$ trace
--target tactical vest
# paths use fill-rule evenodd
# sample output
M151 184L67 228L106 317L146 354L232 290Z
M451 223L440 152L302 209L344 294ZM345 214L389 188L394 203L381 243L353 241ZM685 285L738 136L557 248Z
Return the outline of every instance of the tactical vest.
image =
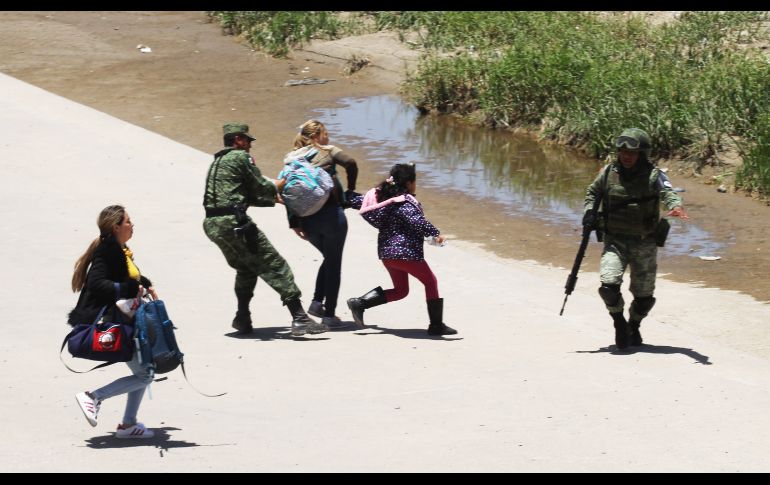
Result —
M608 234L627 235L646 237L654 233L660 216L659 206L660 202L657 185L658 168L643 169L632 178L622 178L617 169L613 166L607 175L603 202L604 222L604 229Z

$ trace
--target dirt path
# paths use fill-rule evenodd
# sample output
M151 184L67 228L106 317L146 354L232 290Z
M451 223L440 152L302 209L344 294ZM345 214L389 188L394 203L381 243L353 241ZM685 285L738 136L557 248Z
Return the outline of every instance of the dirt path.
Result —
M232 120L247 120L258 138L259 149L252 150L266 174L277 173L279 161L291 143L297 125L306 119L313 108L332 106L341 97L396 93L398 79L391 70L404 61L399 54L380 47L376 64L349 77L342 75L345 53L363 49L347 41L309 48L313 52L298 52L289 60L271 59L238 43L233 37L221 35L219 27L209 22L201 12L4 12L0 19L0 71L62 96L81 103L211 154L221 145L221 123ZM770 246L768 240L770 209L741 195L717 194L713 186L704 185L698 180L674 175L676 184L686 189L685 199L691 215L703 229L718 236L733 233L737 236L721 261L706 263L691 257L671 257L662 262L660 272L677 281L704 281L704 285L743 291L762 301L770 301ZM571 266L578 239L551 237L536 219L521 218L502 225L494 210L477 203L469 195L421 191L421 198L430 211L432 220L448 234L479 243L503 256L530 259L561 266ZM352 149L351 154L363 162L359 185L362 189L377 182L381 175L366 168L366 154ZM283 87L287 79L312 76L335 81L311 86ZM599 247L593 245L584 264L593 269L597 268ZM365 38L373 46L384 41L381 35ZM152 53L139 52L137 45L150 46ZM43 149L51 150L55 161L56 148L42 144ZM494 241L490 234L504 234Z

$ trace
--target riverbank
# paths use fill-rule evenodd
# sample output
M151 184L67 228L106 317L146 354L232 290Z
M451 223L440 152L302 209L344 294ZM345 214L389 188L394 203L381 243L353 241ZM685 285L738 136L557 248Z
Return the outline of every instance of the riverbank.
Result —
M402 74L398 69L416 60L415 54L391 36L381 34L311 44L288 59L275 59L249 49L198 12L8 12L0 17L0 71L211 154L221 146L221 120L240 119L248 121L259 134L255 155L266 174L278 173L283 154L290 146L297 128L315 108L335 106L338 99L396 93ZM691 215L704 230L731 242L720 262L705 262L689 257L676 257L661 263L666 278L744 292L762 301L770 301L770 238L770 211L760 203L740 195L718 193L715 186L703 185L699 179L672 172L673 183L686 189L685 200ZM540 220L523 215L500 224L495 207L448 188L443 191L421 190L421 198L435 222L450 236L470 241L507 258L526 259L569 268L579 237L560 237L543 230ZM344 147L362 164L358 187L374 186L383 176L368 166L366 148ZM371 65L349 76L343 73L348 58L354 54L371 57ZM285 87L287 80L314 77L333 80L324 84ZM599 249L591 247L583 267L597 268ZM143 53L136 48L139 44L149 46L153 53Z
M0 446L4 471L93 471L93 467L162 472L568 472L707 472L766 471L770 354L766 329L770 308L744 294L659 279L658 304L643 325L646 346L624 354L614 351L611 325L595 289L598 276L588 262L563 316L558 316L567 269L499 256L476 243L452 237L446 248L426 247L427 258L439 278L447 323L461 331L450 339L425 339L427 314L419 284L404 300L366 311L368 330L337 331L296 340L289 336L289 315L272 290L259 282L253 305L260 304L255 334L242 339L231 334L233 272L201 229L203 180L213 151L219 148L223 121L247 120L258 139L252 151L266 173L275 173L297 127L314 107L334 105L337 98L389 93L367 69L347 79L328 60L269 60L234 43L192 12L10 12L0 16L0 72L1 111L0 188L0 258L9 291L0 292L7 331L0 344L5 389L0 420L6 438ZM152 386L138 417L158 434L152 440L127 442L113 437L126 398L105 401L97 428L88 426L73 396L127 374L122 364L81 376L67 372L55 356L67 328L63 320L77 298L68 288L74 261L96 234L95 218L101 206L125 203L137 228L130 244L139 267L151 277L174 322L192 385L206 393L228 392L222 398L205 398L194 392L178 370ZM350 226L343 265L342 298L388 283L387 274L376 257L376 232L353 212L346 212ZM250 213L290 263L307 300L319 261L318 252L288 229L283 208L251 208ZM490 231L470 199L420 191L429 219L458 231ZM499 250L554 252L561 244L538 233L539 223L512 222L522 239L501 242ZM308 66L312 76L337 79L322 85L282 87ZM756 222L739 197L722 194L724 209ZM368 169L365 151L351 151L361 162L361 188L382 178ZM691 214L718 214L722 208L693 204ZM577 239L568 241L560 258L571 264ZM153 48L154 57L135 49L140 44ZM461 207L446 214L439 203ZM349 311L341 306L340 317L350 321Z
M421 289L415 285L406 299L366 311L367 328L296 338L289 336L289 315L272 289L258 283L252 308L256 330L250 337L236 337L230 327L235 301L232 291L233 272L201 229L200 189L211 155L1 74L0 129L12 142L1 148L0 260L12 290L0 293L4 324L13 327L0 342L5 390L0 400L3 409L22 410L27 419L5 412L0 419L6 438L0 445L5 472L67 472L130 466L132 472L643 472L647 471L706 472L766 471L767 428L770 379L770 351L758 331L769 319L768 308L743 295L661 280L656 294L662 303L644 324L645 346L626 352L614 351L612 328L592 285L578 285L561 317L551 292L563 285L563 269L502 258L457 239L444 248L426 247L426 255L437 274L445 305L444 320L460 331L448 338L427 338L427 314ZM57 358L66 314L77 298L68 289L74 260L97 233L94 218L104 204L125 203L136 227L130 245L137 263L167 304L192 384L205 393L228 393L215 399L198 395L177 369L152 386L139 411L139 419L157 434L153 439L128 441L113 437L126 398L103 401L96 429L88 425L73 396L127 374L122 364L84 375L67 372ZM350 212L341 295L357 295L388 280L376 255L376 231ZM305 296L313 285L319 253L288 229L282 207L250 209L262 230L288 259ZM57 151L29 150L43 140ZM89 364L63 356L74 368L83 369ZM596 273L585 272L580 278L596 280ZM338 313L347 322L351 317L344 307Z

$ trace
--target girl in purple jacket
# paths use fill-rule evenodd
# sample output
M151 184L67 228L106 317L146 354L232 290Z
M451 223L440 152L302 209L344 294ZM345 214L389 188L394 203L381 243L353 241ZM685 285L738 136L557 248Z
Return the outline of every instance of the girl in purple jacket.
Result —
M458 332L443 323L443 299L439 295L436 278L424 258L423 245L425 237L435 237L437 243L442 244L445 238L424 216L421 205L414 196L416 185L416 172L414 163L399 163L390 170L390 176L377 187L370 190L363 196L359 195L350 198L351 207L359 209L364 219L379 230L378 241L378 255L391 277L394 288L386 290L378 287L357 298L350 298L347 303L358 327L364 328L363 315L365 309L402 299L409 293L408 275L412 275L424 285L430 323L427 331L429 335L452 335Z

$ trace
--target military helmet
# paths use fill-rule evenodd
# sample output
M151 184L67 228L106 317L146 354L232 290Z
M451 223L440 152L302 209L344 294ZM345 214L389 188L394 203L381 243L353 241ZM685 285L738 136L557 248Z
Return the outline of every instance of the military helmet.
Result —
M622 149L642 152L649 158L651 150L651 140L649 136L645 131L638 128L630 128L624 130L616 140L615 145L618 150Z

